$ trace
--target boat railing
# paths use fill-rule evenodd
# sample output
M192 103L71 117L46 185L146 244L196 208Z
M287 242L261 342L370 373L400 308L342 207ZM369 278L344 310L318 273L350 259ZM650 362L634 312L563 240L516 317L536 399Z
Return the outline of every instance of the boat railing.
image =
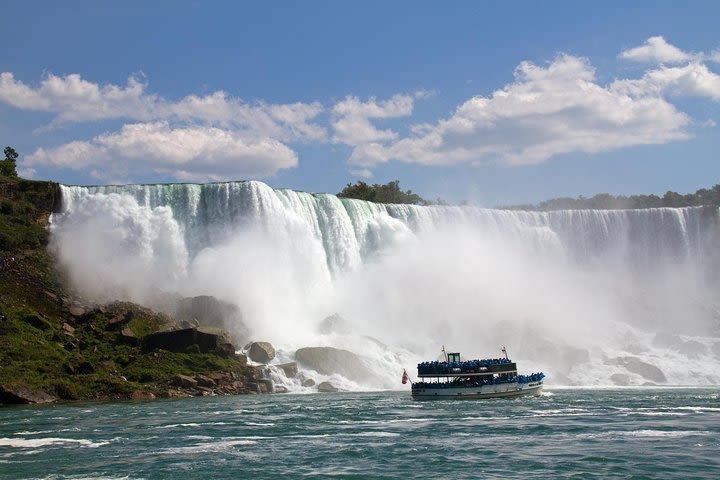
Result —
M494 370L496 366L509 366L514 365L511 360L503 358L493 359L473 360L458 362L442 362L438 361L428 362L423 362L418 364L418 374L426 376L436 374L443 375L459 373L465 374L482 373Z
M413 383L412 388L441 388L464 387L481 387L487 385L497 385L507 383L514 383L525 384L540 381L545 377L544 373L540 372L529 375L510 375L504 378L500 377L487 378L485 377L476 377L472 379L463 378L463 381L439 382L426 382L422 381Z

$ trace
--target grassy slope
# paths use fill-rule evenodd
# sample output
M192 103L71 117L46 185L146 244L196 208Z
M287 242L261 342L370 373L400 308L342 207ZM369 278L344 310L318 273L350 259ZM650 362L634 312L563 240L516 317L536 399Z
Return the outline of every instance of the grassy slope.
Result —
M176 374L188 375L233 372L243 377L249 375L241 358L198 353L146 352L122 337L119 326L108 326L107 321L122 315L132 317L127 326L139 337L156 331L161 324L169 321L166 317L133 304L119 303L93 310L79 317L71 316L66 306L73 293L65 289L63 280L47 247L48 235L46 225L58 192L57 184L0 177L0 385L12 386L24 384L62 399L115 398L129 397L136 390L164 394L168 389L170 379Z

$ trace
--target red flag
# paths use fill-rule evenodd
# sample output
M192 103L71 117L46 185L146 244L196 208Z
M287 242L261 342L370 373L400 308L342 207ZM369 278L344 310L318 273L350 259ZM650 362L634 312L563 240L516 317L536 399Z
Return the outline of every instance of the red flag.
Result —
M405 369L403 371L402 380L402 384L407 384L409 377Z

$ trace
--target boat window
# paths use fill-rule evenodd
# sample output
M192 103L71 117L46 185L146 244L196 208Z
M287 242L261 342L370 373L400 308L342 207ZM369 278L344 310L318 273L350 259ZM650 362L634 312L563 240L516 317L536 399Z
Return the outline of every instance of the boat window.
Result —
M448 362L460 362L460 354L458 353L448 353L447 356Z

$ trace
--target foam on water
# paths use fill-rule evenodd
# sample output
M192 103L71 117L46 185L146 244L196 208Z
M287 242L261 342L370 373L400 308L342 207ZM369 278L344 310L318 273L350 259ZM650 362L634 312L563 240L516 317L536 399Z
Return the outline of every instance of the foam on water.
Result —
M411 373L416 361L438 357L441 344L472 357L499 356L499 346L506 345L523 370L544 370L555 384L609 385L615 382L701 385L720 383L720 278L719 209L702 207L604 211L582 210L531 212L452 206L384 205L320 194L273 189L258 181L209 184L139 185L90 187L62 186L62 210L52 218L52 244L77 286L96 300L130 299L153 306L169 293L191 296L208 294L238 304L253 339L271 341L280 351L278 362L291 361L294 350L307 346L332 346L353 351L380 377L370 382L306 372L347 389L396 388L403 368ZM300 384L274 369L273 380L288 389L304 391ZM328 327L321 320L336 312L344 321Z

